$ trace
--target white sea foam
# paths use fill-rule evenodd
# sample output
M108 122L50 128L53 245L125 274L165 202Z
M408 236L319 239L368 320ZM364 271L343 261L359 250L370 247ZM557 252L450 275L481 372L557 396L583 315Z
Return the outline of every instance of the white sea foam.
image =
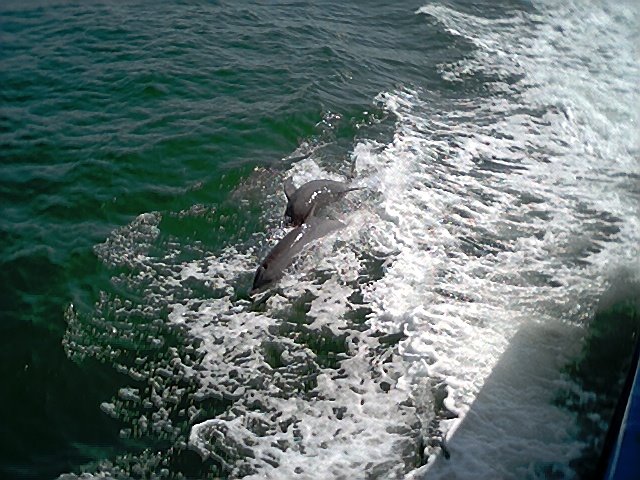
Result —
M571 416L551 403L563 383L561 368L576 350L584 324L625 264L632 273L636 290L640 239L637 183L640 166L638 159L638 65L628 37L637 33L638 14L624 6L592 7L584 17L576 17L577 5L553 6L544 1L537 12L494 22L432 3L418 11L432 16L479 47L471 57L455 64L441 66L444 79L463 82L477 74L524 75L520 81L508 87L509 95L492 104L476 105L476 115L495 120L486 126L449 123L450 131L462 141L457 152L431 144L418 150L453 163L457 185L446 185L454 191L462 184L457 201L466 206L463 216L451 215L456 199L444 208L434 201L429 209L441 218L445 232L432 237L451 239L441 268L455 272L442 286L474 294L473 303L431 302L414 328L417 337L436 350L435 367L418 363L408 374L455 378L448 392L460 412L472 412L455 420L449 436L450 461L441 458L410 476L416 478L465 478L474 471L482 478L543 477L552 471L571 479L570 459L577 457L580 447ZM389 103L409 130L432 131L434 135L447 128L446 118L438 118L438 130L430 128L417 94L407 93ZM476 257L460 252L460 239L476 236L485 231L491 243L502 243L501 251ZM505 165L497 171L479 172L483 158ZM426 336L420 331L445 322L447 330ZM408 338L401 353L415 357L415 340ZM449 327L453 319L465 328ZM395 144L407 151L402 138ZM429 168L423 159L412 162Z
M434 105L421 90L401 89L380 94L376 100L398 120L390 143L363 139L352 148L353 182L363 187L330 212L347 226L309 245L273 291L257 303L241 298L262 255L285 231L276 226L262 239L182 261L172 245L160 258L150 253L159 236L160 214L143 215L96 250L106 264L131 267L132 276L116 278L121 284L136 283L151 304L140 308L105 298L102 308L142 323L147 349L165 349L159 363L136 358L131 366L120 359L121 348L110 347L98 353L114 360L117 368L150 386L146 389L123 388L102 410L117 418L135 416L134 428L176 434L179 418L190 425L188 444L203 456L215 459L231 477L264 478L432 478L510 478L543 477L551 471L571 479L570 461L581 454L572 414L552 403L558 390L573 387L561 369L577 352L588 320L618 277L626 276L625 288L636 289L640 283L640 253L637 60L630 42L638 16L630 7L590 5L588 15L576 16L577 5L545 3L494 21L433 3L418 10L438 20L450 34L464 37L475 47L462 61L439 66L444 80L463 84L483 75L489 94ZM297 185L316 178L346 180L315 158L312 152L288 171ZM70 311L65 346L73 355L98 354L81 330L86 327ZM183 348L170 347L158 332L164 316L193 342ZM266 189L271 207L284 198L272 181ZM443 436L451 459L440 456ZM110 334L126 341L128 333L118 330ZM223 406L213 414L207 402Z

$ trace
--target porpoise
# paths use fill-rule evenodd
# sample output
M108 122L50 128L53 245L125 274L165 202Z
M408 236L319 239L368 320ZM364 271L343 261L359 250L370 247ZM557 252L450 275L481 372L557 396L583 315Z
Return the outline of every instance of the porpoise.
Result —
M292 264L297 254L298 255L305 245L334 231L344 227L343 223L336 220L324 219L313 217L308 219L308 222L294 228L285 235L273 248L262 262L256 271L253 283L252 293L264 286L271 284L280 278L283 274L285 269ZM313 214L314 207L311 212Z
M289 225L298 226L302 225L310 215L312 208L324 206L337 200L347 193L351 191L359 189L359 187L353 187L343 182L328 180L314 180L306 183L296 189L290 177L284 181L284 190L287 197L288 201L285 213L285 223Z

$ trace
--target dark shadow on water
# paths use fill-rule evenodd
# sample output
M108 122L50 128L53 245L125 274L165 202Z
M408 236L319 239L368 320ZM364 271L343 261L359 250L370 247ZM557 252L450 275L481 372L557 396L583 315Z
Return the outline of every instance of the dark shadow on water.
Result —
M5 367L12 365L20 370L10 375L3 375L3 418L0 443L0 477L16 479L53 478L79 464L124 452L131 447L119 438L119 423L104 414L98 407L101 402L109 399L113 392L125 384L110 368L91 361L79 366L68 360L60 344L51 344L41 330L32 325L28 328L22 325L22 334L31 338L6 347L6 352L12 359L11 363L3 362ZM25 345L31 345L32 353L25 352Z
M619 402L626 406L626 399L620 396L630 394L624 388L631 365L634 347L640 334L640 312L637 307L637 302L629 301L619 303L597 314L591 325L590 331L585 343L582 357L567 368L571 378L578 382L584 391L596 393L585 401L579 401L572 392L567 392L563 399L566 406L576 413L581 436L587 444L581 457L572 463L580 478L591 479L600 479L605 471L611 449L611 440L607 438L598 422L598 418L593 416L594 411L611 427Z
M525 324L520 328L488 378L463 421L445 444L450 456L448 461L440 455L422 478L430 479L472 478L461 475L462 471L476 470L475 478L598 479L598 465L606 432L624 384L636 338L640 330L640 317L635 300L621 302L596 314L591 323L581 346L580 339L584 334L579 327L565 325Z

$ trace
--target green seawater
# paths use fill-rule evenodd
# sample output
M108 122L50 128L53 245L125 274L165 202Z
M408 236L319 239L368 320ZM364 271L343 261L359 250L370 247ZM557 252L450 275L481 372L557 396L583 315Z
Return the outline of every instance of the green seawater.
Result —
M371 104L373 96L399 82L437 78L433 64L412 47L415 40L442 45L433 51L443 56L443 39L431 38L419 19L405 13L420 4L374 8L366 2L321 4L194 2L81 2L4 2L0 9L0 222L2 369L0 470L6 478L50 478L88 462L137 448L118 437L120 426L97 407L123 385L123 377L99 361L73 362L65 354L61 342L67 326L63 314L70 302L79 310L90 310L102 289L111 290L110 273L97 259L92 248L140 213L158 211L166 214L162 234L200 242L211 250L264 229L261 200L257 195L242 204L229 195L256 168L274 177L292 162L286 159L303 143L332 143L325 156L345 157L359 126L379 114ZM216 211L205 215L177 215L196 206ZM220 229L220 217L234 218Z
M168 322L167 305L146 300L165 295L176 301L217 298L218 292L186 281L172 292L153 290L170 283L180 265L240 244L265 254L266 237L284 213L284 195L276 196L288 168L311 153L330 172L350 178L354 145L361 141L393 143L397 119L375 99L381 92L416 91L433 112L454 112L462 125L496 121L476 105L510 97L521 76L510 71L459 73L463 80L445 81L443 72L480 48L469 39L451 32L435 16L415 14L426 0L404 2L188 1L175 2L51 1L18 2L11 0L0 3L0 379L0 478L56 478L62 474L121 470L121 477L222 478L228 472L216 458L204 460L185 445L190 425L184 412L197 403L200 421L219 415L234 406L231 399L189 397L196 389L189 379L167 379L162 393L186 392L168 414L176 430L149 432L137 420L153 410L125 400L131 386L139 386L145 401L152 397L151 386L132 378L123 366L135 365L152 379L156 368L169 366L173 355L194 356L198 341ZM622 310L599 311L580 358L566 367L569 378L601 396L593 404L581 405L568 393L557 401L576 412L590 455L598 451L599 426L592 425L589 409L599 409L606 422L616 398L606 382L621 383L637 324L637 292L631 291ZM338 370L348 350L346 336L316 335L305 330L311 295L295 300L278 326L280 335L311 351L319 367ZM484 19L518 18L536 10L529 2L476 0L441 3ZM426 153L425 161L450 165L462 139L439 127L435 114L433 143L450 147L443 159ZM356 307L347 319L354 330L365 330L370 310L359 291L348 299ZM121 251L142 253L152 260L140 264L165 280L154 284L129 265ZM487 245L469 243L468 258L499 255L501 243L486 232ZM370 279L382 278L388 265L374 253L364 259ZM275 370L285 365L280 344L266 345L266 362ZM597 223L599 211L589 212L595 235L624 221L603 215L603 228ZM494 178L486 172L510 169L481 157L477 178ZM238 279L233 299L247 299L252 271ZM559 109L545 105L521 113L544 125L546 114ZM402 331L380 337L379 345L390 350L404 338ZM301 371L300 395L312 392L317 380ZM546 222L545 210L534 211L539 198L518 197ZM566 254L577 274L585 256ZM442 178L443 192L451 193L458 180ZM233 449L222 446L219 455L233 464ZM419 467L425 460L419 451L407 469ZM474 292L453 293L451 299L472 298ZM575 470L589 472L592 464L582 462ZM623 346L613 354L606 347L612 342ZM153 241L140 233L157 228ZM117 403L117 416L105 410Z

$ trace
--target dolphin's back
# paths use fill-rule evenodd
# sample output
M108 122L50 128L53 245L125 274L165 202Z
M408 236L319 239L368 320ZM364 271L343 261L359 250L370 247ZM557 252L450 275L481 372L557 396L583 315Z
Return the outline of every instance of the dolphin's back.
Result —
M253 285L253 290L273 282L281 277L285 269L292 264L295 258L307 244L344 226L341 222L335 220L321 219L313 218L312 222L297 227L288 232L273 248L265 258L258 268L255 275Z
M294 191L291 191L291 183L285 184L288 200L285 216L293 225L301 225L307 220L314 207L322 207L337 200L347 192L358 189L343 182L328 180L313 180L303 185Z

